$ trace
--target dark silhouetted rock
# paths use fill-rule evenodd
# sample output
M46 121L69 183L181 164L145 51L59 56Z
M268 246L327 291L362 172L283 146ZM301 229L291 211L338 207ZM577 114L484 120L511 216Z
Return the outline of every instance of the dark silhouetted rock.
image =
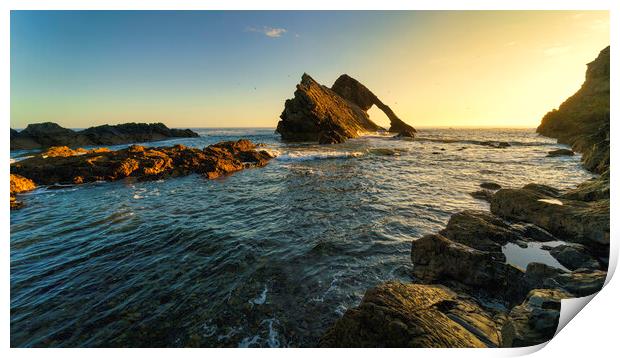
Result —
M93 127L77 132L60 126L55 123L47 122L28 125L26 129L19 132L11 130L11 150L46 148L54 146L65 146L72 147L121 144L140 142L147 142L179 137L198 137L198 134L190 130L171 129L160 123L147 124L143 123L131 123L115 125L106 125Z
M547 155L545 156L549 157L568 156L574 156L575 154L572 150L566 149L559 149L557 150L549 151Z
M480 184L480 187L484 189L494 190L498 190L501 189L501 185L491 182L484 182Z
M359 306L348 310L325 334L320 341L321 347L494 347L500 344L500 331L501 323L495 321L493 316L484 310L474 301L443 286L432 285L405 284L394 282L388 282L368 290Z
M531 346L543 343L552 339L555 334L559 322L561 303L562 299L572 298L572 296L561 290L545 289L537 289L530 291L524 302L520 305L513 308L501 331L502 347L522 347Z
M286 141L309 141L324 144L342 143L349 138L354 138L368 132L373 132L383 129L370 120L366 111L372 104L368 105L367 101L373 99L367 96L375 96L358 82L352 79L358 86L350 81L334 87L350 97L346 99L334 90L319 84L308 75L304 74L294 94L294 98L286 100L284 110L281 115L276 131ZM396 124L397 118L386 105L383 110L389 110ZM354 101L361 103L362 107Z
M489 202L490 202L491 198L494 194L494 193L488 190L480 190L469 193L471 196L477 199L483 200Z
M586 78L580 89L556 109L546 114L536 132L548 137L557 138L558 142L571 145L574 151L583 153L582 160L586 168L600 174L609 168L610 152L609 153L610 139L610 47L605 47L594 61L588 64L586 72Z
M507 142L487 141L483 141L478 143L477 144L494 148L498 148L500 149L507 148L511 146L508 142Z

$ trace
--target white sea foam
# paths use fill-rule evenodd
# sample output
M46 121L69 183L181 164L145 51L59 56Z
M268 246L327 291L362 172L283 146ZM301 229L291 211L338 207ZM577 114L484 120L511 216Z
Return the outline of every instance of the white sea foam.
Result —
M360 157L364 154L363 152L333 151L332 152L326 151L320 151L298 151L288 152L277 157L277 160L285 162L294 162L307 161L327 159L339 159Z
M247 337L242 340L239 344L238 347L241 348L248 348L252 346L253 345L257 344L260 339L260 335L256 335L252 337Z
M274 327L274 323L278 323L277 319L273 318L262 320L261 324L266 323L268 324L269 331L267 341L268 346L272 348L275 348L280 347L280 342L278 338L278 333L275 329Z
M253 304L260 305L264 304L266 301L268 289L266 284L263 290L260 295L255 298L254 299L249 301L249 302Z

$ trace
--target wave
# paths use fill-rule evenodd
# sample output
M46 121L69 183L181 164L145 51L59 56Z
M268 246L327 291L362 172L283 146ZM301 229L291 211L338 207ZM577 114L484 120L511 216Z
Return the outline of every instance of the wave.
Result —
M356 151L352 152L344 151L340 152L340 151L295 151L275 156L277 160L285 162L292 162L311 161L315 160L336 159L356 158L364 155L364 153Z
M416 137L415 141L425 142L444 143L455 143L475 145L490 146L495 146L501 143L506 143L512 146L552 146L557 144L552 141L512 141L490 140L457 139L443 138Z

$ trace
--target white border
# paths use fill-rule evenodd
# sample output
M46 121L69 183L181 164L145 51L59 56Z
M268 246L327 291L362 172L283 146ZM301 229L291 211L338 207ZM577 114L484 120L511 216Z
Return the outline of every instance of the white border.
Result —
M190 10L194 9L249 10L288 9L292 10L325 9L407 9L430 10L569 10L574 9L611 10L611 42L615 42L619 26L617 17L620 1L582 0L526 0L516 1L472 0L468 1L448 0L437 1L359 0L355 2L340 0L288 1L264 0L260 1L244 0L214 1L186 0L182 1L166 0L56 0L3 0L0 5L3 10L0 14L0 51L2 90L0 97L1 118L5 128L2 134L5 148L2 152L2 162L9 163L9 134L6 130L9 125L10 107L10 15L9 10L43 9L109 9L167 9ZM17 356L29 356L42 353L48 356L77 356L90 355L99 356L141 354L157 356L178 355L197 355L235 356L249 354L258 356L289 355L314 356L318 354L332 356L346 354L368 356L385 353L394 356L428 355L469 357L480 356L509 356L526 354L536 351L546 345L523 349L496 349L480 350L458 349L418 349L414 351L402 349L378 350L295 349L279 350L260 349L248 350L233 349L205 350L189 349L165 350L151 349L138 351L125 349L101 350L8 349L10 329L9 292L10 280L9 225L9 208L5 202L1 223L4 235L0 248L4 260L2 270L4 281L2 288L2 346L9 354ZM618 246L614 239L618 237L618 227L612 219L618 217L615 204L618 196L612 189L611 224L612 254L608 284L602 292L592 299L592 303L568 325L540 352L538 356L606 356L616 350L618 309L617 305L620 300L620 291L618 283L610 280L617 262ZM618 141L617 130L612 117L611 134L612 140L611 153L612 183L615 177L619 151L614 144ZM617 94L618 74L616 69L611 70L612 93ZM619 59L617 47L611 46L611 59ZM612 113L617 108L618 98L612 94ZM8 178L8 164L1 168L2 177ZM7 197L8 185L2 186L2 197Z

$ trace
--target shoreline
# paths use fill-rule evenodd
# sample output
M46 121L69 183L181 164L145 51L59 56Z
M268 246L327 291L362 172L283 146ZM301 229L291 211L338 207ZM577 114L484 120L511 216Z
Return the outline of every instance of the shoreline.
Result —
M465 211L452 215L446 227L437 234L428 234L412 242L411 257L414 275L420 282L408 283L388 282L367 290L360 305L347 311L322 337L320 347L521 347L541 344L553 338L559 322L561 299L586 296L598 292L603 287L607 274L610 234L609 204L609 47L603 49L595 61L589 63L585 82L578 92L544 117L536 133L557 139L558 143L570 145L573 151L582 153L581 165L596 176L572 189L561 191L549 186L531 183L521 188L507 189L496 187L494 192L480 197L490 202L489 211ZM559 239L567 243L548 250L558 261L573 270L567 272L536 262L530 263L524 271L509 264L501 249L506 243L533 242L542 243ZM489 298L504 304L503 309L485 303ZM591 103L604 103L607 98L607 106L592 107ZM437 330L436 326L451 327L447 330Z

